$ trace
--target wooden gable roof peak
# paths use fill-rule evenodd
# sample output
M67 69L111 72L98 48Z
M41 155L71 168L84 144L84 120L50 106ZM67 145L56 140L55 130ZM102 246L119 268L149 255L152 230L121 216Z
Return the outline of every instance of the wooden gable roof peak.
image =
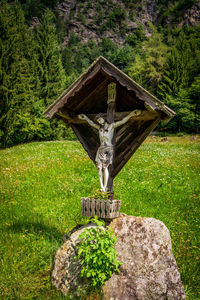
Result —
M52 117L58 112L60 108L66 107L67 109L69 103L70 110L75 111L77 110L75 105L71 110L71 102L76 94L81 93L82 90L87 89L87 83L97 76L97 81L95 82L99 88L104 87L107 78L107 85L109 82L109 76L111 81L115 80L119 85L123 87L128 91L133 91L136 95L139 101L143 101L146 108L150 111L161 111L161 120L167 121L171 119L176 113L168 107L156 97L146 90L127 75L102 56L99 56L89 67L86 71L81 74L70 87L69 87L48 107L44 113L46 117ZM77 107L80 107L81 102L83 99L76 99L77 103ZM98 80L98 76L104 74L104 80ZM85 98L83 94L84 100Z

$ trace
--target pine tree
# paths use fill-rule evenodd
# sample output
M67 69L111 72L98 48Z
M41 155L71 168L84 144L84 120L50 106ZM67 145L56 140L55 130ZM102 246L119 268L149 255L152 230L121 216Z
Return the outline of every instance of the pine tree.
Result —
M143 42L143 51L141 54L137 54L134 61L132 65L127 68L128 74L135 80L150 91L155 93L158 85L161 80L163 73L163 68L166 62L167 53L169 48L163 43L163 36L161 33L157 32L156 28L152 25L150 25L152 30L152 36L148 40Z
M160 98L176 112L176 116L167 126L167 130L176 130L190 132L198 132L200 125L199 86L199 77L194 77L200 73L200 53L197 40L195 40L193 36L187 35L180 29L178 37L174 38L174 45L169 53L165 67L162 79L158 87L157 94L159 98ZM193 29L194 33L198 32L199 28Z
M12 145L30 140L31 140L38 128L38 123L32 114L32 106L35 100L32 88L33 86L33 76L31 68L31 64L28 58L28 49L30 49L28 28L25 26L23 13L19 3L15 2L12 6L8 5L7 1L3 1L0 13L0 29L1 33L0 42L0 67L1 71L0 76L0 98L2 99L0 109L0 114L1 142L4 146Z
M186 87L190 86L194 79L194 78L200 70L199 69L199 55L200 53L198 44L188 37L187 38L186 34L182 31L181 30L179 36L175 45L181 57L183 67L182 72L182 85Z
M200 75L197 77L196 77L189 90L189 95L191 100L190 100L192 104L193 110L193 112L195 116L193 131L194 132L199 133L200 129Z
M162 79L159 85L158 84L157 94L159 98L164 100L168 94L169 95L173 96L177 95L182 85L183 86L185 82L186 73L185 75L185 65L180 53L176 47L173 47L169 53L167 59L167 61L165 65Z
M195 77L199 74L200 70L200 51L198 45L197 39L191 37L186 35L183 30L180 30L178 37L174 37L174 45L171 50L168 54L167 61L165 65L162 79L158 87L157 93L160 98L164 100L167 95L171 95L175 96L179 93L180 89L189 88L194 80ZM198 31L198 28L195 30Z
M40 24L36 30L36 34L35 35L37 43L37 49L36 49L38 60L38 75L40 83L40 100L41 98L45 107L46 107L50 104L62 93L66 86L65 85L66 79L65 72L62 65L57 39L55 27L53 23L53 15L49 9L47 9L44 14L40 21Z
M61 121L53 120L47 120L44 115L44 111L51 103L55 101L58 96L63 92L66 87L67 82L65 72L62 63L57 38L55 26L53 22L54 17L51 11L47 9L41 19L39 25L36 29L35 34L36 47L35 51L36 59L36 65L37 89L37 94L38 100L35 106L34 106L37 117L43 125L43 129L38 138L45 140L54 139L59 139L68 136L68 130L65 125Z
M176 132L178 131L187 132L194 132L195 130L195 107L194 103L192 103L190 96L189 91L188 91L184 89L180 89L180 90L176 96L167 95L165 101L166 104L172 109L176 112L176 113L175 117L171 120L167 126L168 130Z

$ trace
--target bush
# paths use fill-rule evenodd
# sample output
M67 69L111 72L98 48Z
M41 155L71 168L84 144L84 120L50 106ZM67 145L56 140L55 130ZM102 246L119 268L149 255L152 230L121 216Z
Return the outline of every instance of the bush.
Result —
M99 287L103 285L105 281L111 277L113 272L119 272L119 267L122 263L119 261L117 261L117 254L114 245L116 241L116 237L113 232L109 227L103 228L105 224L103 221L99 221L97 217L91 220L98 226L95 228L86 229L79 237L82 240L78 246L78 255L75 259L80 258L82 267L81 273L81 277L85 277L91 279L91 287Z

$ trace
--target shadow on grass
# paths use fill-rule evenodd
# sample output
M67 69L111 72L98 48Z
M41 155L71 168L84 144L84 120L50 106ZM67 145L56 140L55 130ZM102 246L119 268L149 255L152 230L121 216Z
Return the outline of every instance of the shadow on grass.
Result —
M64 233L60 231L55 227L51 226L48 226L38 222L29 222L23 221L25 222L18 222L14 223L10 226L5 227L4 230L4 231L16 233L30 233L41 236L45 237L47 239L51 240L53 239L59 242L61 241Z

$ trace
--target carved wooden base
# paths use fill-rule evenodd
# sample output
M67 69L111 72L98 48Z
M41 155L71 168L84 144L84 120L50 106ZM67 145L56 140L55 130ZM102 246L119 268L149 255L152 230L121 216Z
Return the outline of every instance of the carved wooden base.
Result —
M121 204L121 200L103 200L85 197L82 197L81 200L81 205L82 211L81 209L82 216L92 216L96 215L99 217L107 219L112 219L118 217L119 215L120 208Z

